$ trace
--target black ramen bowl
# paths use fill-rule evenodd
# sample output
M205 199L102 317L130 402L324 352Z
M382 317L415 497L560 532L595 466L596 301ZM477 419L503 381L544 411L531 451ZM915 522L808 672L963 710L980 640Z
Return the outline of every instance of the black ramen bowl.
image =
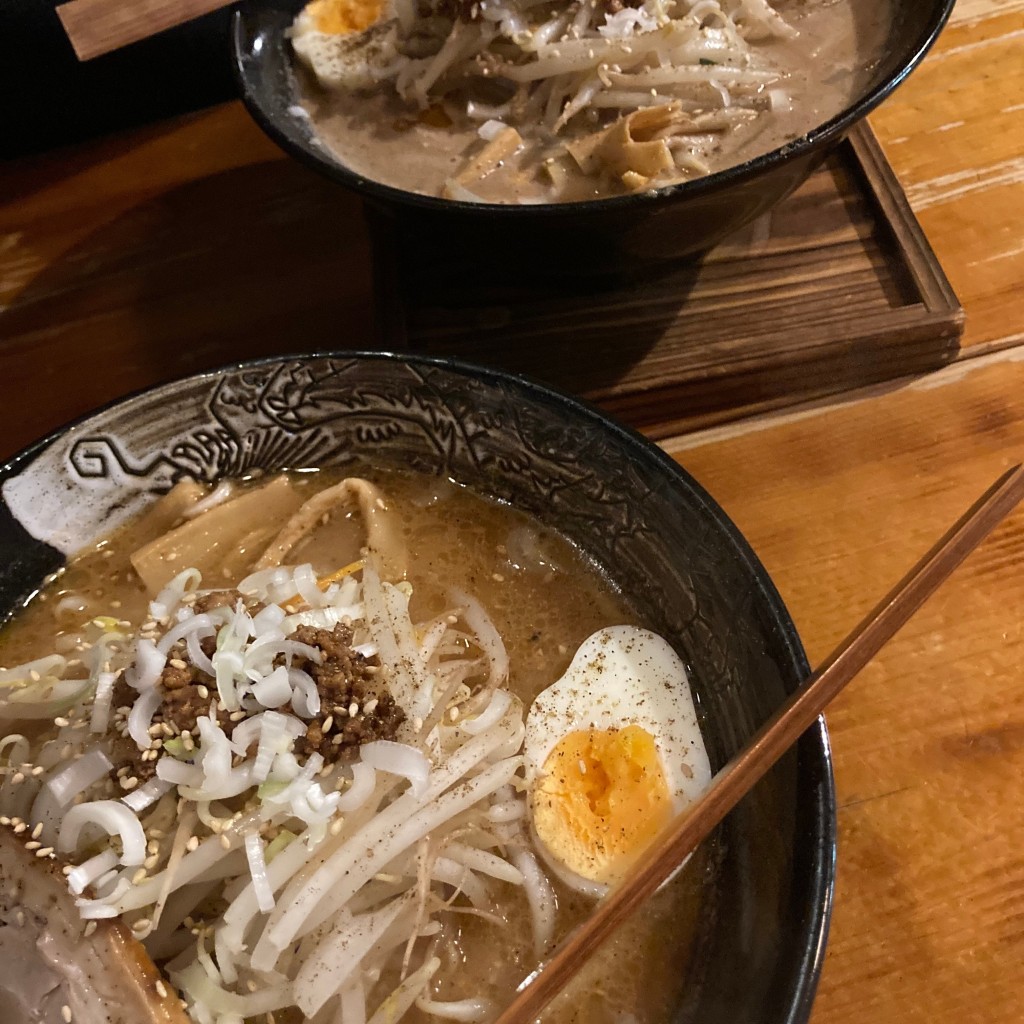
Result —
M671 641L691 670L698 710L713 766L720 767L809 672L795 628L772 582L736 528L702 488L656 446L586 405L520 378L453 362L391 355L342 353L263 360L193 377L132 396L57 432L0 467L0 611L10 615L72 553L185 477L206 481L287 467L368 464L448 477L530 513L588 552L634 607L642 621ZM833 892L836 828L833 784L826 728L820 721L738 806L718 831L704 870L700 926L685 973L684 997L672 1019L679 1024L796 1024L807 1020L823 957Z
M347 168L316 141L308 118L294 116L298 89L292 52L285 33L304 0L250 0L233 15L232 49L242 98L258 124L288 153L337 182L361 193L379 237L398 251L398 260L409 264L402 277L414 279L416 266L429 267L432 260L459 258L528 276L636 276L674 259L702 252L761 214L798 186L848 130L883 101L923 58L945 24L955 0L917 0L894 3L888 41L856 99L835 116L778 149L706 177L644 193L580 202L532 205L476 204L415 194L367 178Z

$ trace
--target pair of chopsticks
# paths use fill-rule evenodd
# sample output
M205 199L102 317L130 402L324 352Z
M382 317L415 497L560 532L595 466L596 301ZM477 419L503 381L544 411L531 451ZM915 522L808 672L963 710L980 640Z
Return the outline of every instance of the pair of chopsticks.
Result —
M57 7L57 13L80 61L86 61L229 5L234 0L73 0Z
M1024 467L1018 465L998 479L853 631L813 675L796 690L738 754L715 776L703 797L676 818L632 868L627 878L598 904L589 918L557 947L545 963L520 985L514 999L493 1024L529 1024L569 981L612 931L663 883L681 863L812 724L830 702L869 661L980 542L1024 498Z

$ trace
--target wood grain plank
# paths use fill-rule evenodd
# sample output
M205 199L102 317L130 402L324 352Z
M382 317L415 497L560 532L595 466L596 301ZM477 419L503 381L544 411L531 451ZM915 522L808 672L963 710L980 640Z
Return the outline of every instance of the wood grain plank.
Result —
M57 13L80 61L89 60L226 6L233 0L132 0L131 4L119 0L72 0L57 7Z
M1024 138L1024 62L1021 58L1024 7L1016 0L959 2L951 23L928 58L901 88L872 116L872 124L953 287L970 311L962 343L964 356L1014 344L1024 318L1024 294L1018 285L1024 268L1024 169L1020 140Z
M832 736L840 809L839 885L831 940L813 1019L815 1024L1003 1022L1019 1020L1020 951L1024 946L1024 807L1019 798L1024 779L1024 660L1024 514L1018 512L980 549L834 705L827 716ZM814 663L938 534L944 522L985 480L1018 459L1024 448L1024 361L1001 356L941 371L928 386L907 386L851 402L665 445L718 499L751 541L787 602Z

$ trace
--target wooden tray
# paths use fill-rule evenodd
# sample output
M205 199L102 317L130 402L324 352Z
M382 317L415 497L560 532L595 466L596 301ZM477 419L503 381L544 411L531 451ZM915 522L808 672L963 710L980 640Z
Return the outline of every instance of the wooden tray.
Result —
M428 298L387 273L378 277L378 307L387 310L384 342L390 346L459 357L526 373L588 398L657 437L937 368L955 358L965 316L872 132L862 124L800 189L769 213L703 257L642 285L571 291L529 287L503 288L492 280L468 281L463 270L448 290L432 288Z

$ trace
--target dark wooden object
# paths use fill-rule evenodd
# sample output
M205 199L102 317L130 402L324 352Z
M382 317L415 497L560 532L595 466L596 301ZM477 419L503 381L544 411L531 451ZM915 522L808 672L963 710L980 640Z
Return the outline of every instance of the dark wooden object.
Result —
M463 265L447 279L434 271L423 288L391 268L378 277L378 303L390 345L484 362L536 376L588 398L658 437L737 418L738 414L764 410L934 369L956 358L963 321L962 310L871 130L863 124L799 190L768 214L697 261L674 268L654 279L628 285L509 285L482 271L477 277Z

